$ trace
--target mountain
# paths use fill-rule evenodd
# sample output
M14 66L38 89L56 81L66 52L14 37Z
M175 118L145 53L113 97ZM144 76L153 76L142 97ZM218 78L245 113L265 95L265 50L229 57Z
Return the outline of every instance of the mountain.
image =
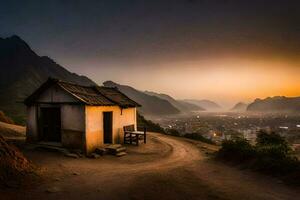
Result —
M217 111L221 109L221 106L214 102L209 100L200 100L190 99L186 99L182 101L189 103L194 104L202 108L203 108L208 111Z
M117 87L118 89L129 97L136 101L143 106L139 108L139 111L144 115L166 115L179 114L180 112L177 108L173 106L170 102L164 99L158 98L160 97L150 95L143 92L135 89L132 87L126 85L122 85L115 83L111 81L107 81L103 83L104 86L111 87Z
M240 102L235 105L234 106L231 110L232 111L238 112L242 112L247 110L248 104L241 102Z
M257 99L247 107L247 111L264 112L300 112L300 97L290 97L280 96L276 96L274 97L269 97L265 99Z
M176 100L172 97L166 94L152 92L150 91L145 91L144 93L154 96L156 96L162 99L164 99L171 103L171 104L183 113L187 113L193 111L202 111L206 109L201 108L201 107L194 104L190 103L180 100Z
M72 73L56 63L49 57L37 55L30 47L27 43L17 36L14 36L6 38L0 38L0 65L1 69L0 78L0 110L2 110L10 116L16 122L24 122L25 116L25 108L22 102L26 96L30 94L44 82L46 81L49 76L60 79L85 85L94 85L95 83L86 77Z

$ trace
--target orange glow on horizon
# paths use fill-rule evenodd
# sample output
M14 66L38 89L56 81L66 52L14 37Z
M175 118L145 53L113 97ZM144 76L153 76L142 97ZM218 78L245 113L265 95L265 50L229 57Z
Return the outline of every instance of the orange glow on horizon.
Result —
M204 98L213 99L219 101L251 101L256 98L264 98L270 96L300 96L300 68L298 63L293 63L273 61L260 61L238 60L225 60L215 61L206 60L198 62L172 63L171 67L166 64L155 71L155 79L160 80L151 84L150 89L154 91L160 91L169 94L178 98ZM141 88L149 88L149 84L148 86L141 86Z

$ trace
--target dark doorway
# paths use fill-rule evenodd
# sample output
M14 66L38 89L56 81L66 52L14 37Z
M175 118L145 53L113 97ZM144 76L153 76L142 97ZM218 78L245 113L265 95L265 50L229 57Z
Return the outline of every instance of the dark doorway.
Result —
M104 138L104 143L112 143L112 130L113 126L112 119L113 121L112 114L114 113L110 112L103 112L103 122Z
M40 111L41 111L40 114L40 138L39 136L40 141L60 142L61 142L61 117L60 108L58 107L48 107L46 108L41 108Z

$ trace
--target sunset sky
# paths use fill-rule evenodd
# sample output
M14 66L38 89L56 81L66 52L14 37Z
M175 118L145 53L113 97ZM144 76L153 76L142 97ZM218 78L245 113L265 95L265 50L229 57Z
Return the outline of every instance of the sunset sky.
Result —
M99 84L106 80L112 80L121 84L127 84L141 90L149 90L169 94L178 99L190 98L214 100L226 106L231 105L239 101L249 102L256 98L279 95L294 96L300 96L300 1L284 0L185 0L161 1L151 0L71 1L62 0L45 2L37 1L0 1L0 37L6 37L15 34L21 36L39 55L47 55L69 70L89 77Z

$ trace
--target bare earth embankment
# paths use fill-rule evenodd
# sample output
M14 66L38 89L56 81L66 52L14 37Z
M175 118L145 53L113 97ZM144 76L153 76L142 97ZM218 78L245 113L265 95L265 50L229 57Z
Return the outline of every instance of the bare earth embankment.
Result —
M216 147L198 142L163 135L155 133L151 133L147 144L138 147L132 146L128 146L128 155L120 158L106 155L98 159L81 158L77 159L65 157L59 153L36 150L23 150L26 156L42 169L42 181L37 183L32 183L32 187L21 188L17 189L11 188L3 188L0 195L6 199L115 199L234 199L294 199L300 195L300 189L288 187L275 179L247 171L230 167L214 161L205 155L210 149L214 150Z

